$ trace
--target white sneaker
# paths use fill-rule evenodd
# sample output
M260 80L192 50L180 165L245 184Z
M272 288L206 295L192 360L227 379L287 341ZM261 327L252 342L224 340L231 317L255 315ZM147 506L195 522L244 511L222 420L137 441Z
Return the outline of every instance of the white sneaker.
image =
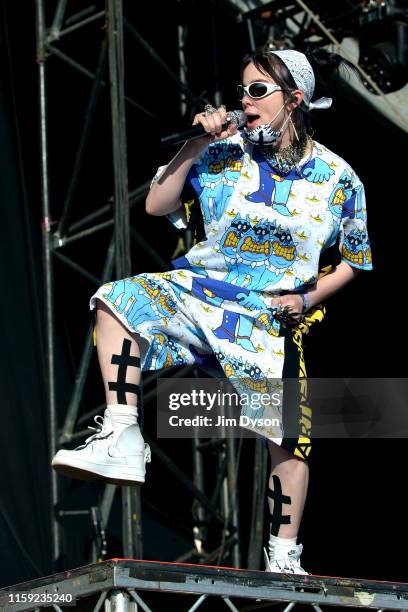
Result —
M146 463L151 461L151 454L149 445L145 443L137 423L126 426L118 424L115 420L113 411L107 408L104 414L104 418L98 415L94 419L98 427L88 427L95 430L95 434L86 439L85 443L73 450L59 450L52 461L52 467L59 473L66 476L82 480L105 481L110 483L124 485L141 484L145 482Z
M268 555L267 551L264 547L264 552L266 564L266 570L264 571L288 574L296 574L311 575L300 566L300 558L303 548L302 544L294 545L294 546L287 551L279 551L270 546Z

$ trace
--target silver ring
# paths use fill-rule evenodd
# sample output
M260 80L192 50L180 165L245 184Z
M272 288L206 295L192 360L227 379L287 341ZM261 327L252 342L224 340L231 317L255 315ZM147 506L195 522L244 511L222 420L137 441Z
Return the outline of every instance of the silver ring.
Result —
M213 106L210 104L206 104L204 108L204 116L208 116L218 111L217 110L214 106Z

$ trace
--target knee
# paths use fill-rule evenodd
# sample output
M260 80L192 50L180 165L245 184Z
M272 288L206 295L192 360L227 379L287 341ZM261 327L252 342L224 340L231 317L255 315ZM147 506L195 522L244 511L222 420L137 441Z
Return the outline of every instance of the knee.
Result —
M278 464L273 464L272 462L269 480L270 486L274 485L273 477L276 475L285 482L302 483L309 481L309 466L302 459L292 458L294 459L289 459Z
M309 470L309 466L307 462L304 460L300 458L294 457L291 466L292 470L298 473L303 474L308 474Z
M292 455L292 456L288 458L285 462L285 466L286 465L288 470L290 470L294 472L307 472L309 469L308 464L303 460L299 458Z
M307 461L297 456L273 442L268 443L271 461L271 469L273 470L277 465L282 464L285 468L285 470L295 473L306 473L310 470Z
M98 328L108 325L112 320L115 317L109 308L104 302L97 298L96 303L96 323Z

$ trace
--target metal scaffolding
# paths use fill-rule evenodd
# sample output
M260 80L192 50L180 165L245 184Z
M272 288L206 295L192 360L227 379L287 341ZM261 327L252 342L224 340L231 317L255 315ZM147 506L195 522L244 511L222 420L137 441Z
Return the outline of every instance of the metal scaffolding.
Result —
M106 562L23 583L0 590L0 610L19 612L38 609L38 602L49 602L55 610L61 610L60 605L82 603L87 599L88 609L97 612L104 607L105 612L117 611L130 612L170 609L192 612L207 604L207 609L241 612L276 609L277 604L282 604L284 612L290 612L298 603L317 612L322 612L328 606L341 609L398 610L408 610L408 584L355 578L282 574L232 569L214 566L123 560L111 560Z
M58 427L57 392L57 348L55 326L61 314L56 305L58 282L54 269L56 260L95 286L132 274L131 241L136 241L149 259L163 272L169 266L130 221L131 208L144 200L150 184L147 180L129 192L126 129L126 112L138 111L150 121L154 116L150 110L125 93L125 69L124 36L128 35L172 82L179 97L180 116L186 116L188 106L201 110L205 100L193 93L188 86L188 74L185 51L187 26L179 24L175 38L178 42L178 70L174 71L124 15L122 0L100 0L67 18L67 7L76 4L67 0L58 0L50 19L50 6L43 0L35 0L39 90L43 250L43 263L45 287L45 317L47 404L49 431L49 451L51 459L59 447L84 438L89 434L85 424L104 407L91 405L81 414L80 410L94 351L92 325L82 331L83 344L62 426ZM173 561L179 562L195 560L202 564L229 563L237 567L260 567L265 506L267 451L261 440L255 441L252 474L252 502L248 557L244 559L239 534L239 489L237 480L242 442L228 438L207 443L196 437L192 441L193 478L189 478L149 435L144 432L144 437L151 447L154 460L179 481L194 501L192 507L191 549ZM393 587L385 592L381 586L360 583L321 581L289 585L264 585L264 575L220 574L219 568L201 571L176 568L186 579L188 585L182 590L173 567L155 568L151 577L149 567L119 565L111 562L102 578L79 585L78 598L102 590L100 609L106 597L129 600L129 595L145 610L136 590L149 591L148 577L156 580L163 570L167 592L195 593L201 596L190 610L197 609L207 596L220 596L230 609L235 609L229 598L237 594L253 600L254 609L259 598L269 602L285 601L309 603L319 610L318 603L375 608L405 609L406 588ZM49 138L50 120L48 91L53 85L47 68L50 57L89 80L90 89L69 181L61 204L56 203L51 185ZM78 220L72 221L78 186L95 117L96 108L102 95L110 93L110 129L113 185L105 201ZM256 47L254 22L261 8L276 8L280 21L291 23L291 37L304 44L312 32L321 46L328 41L339 47L339 40L329 33L323 21L301 0L276 0L272 2L229 0L242 10L252 50ZM140 487L123 487L121 491L123 557L143 557ZM119 493L117 485L104 485L100 505L88 509L94 535L89 562L104 561L106 556L106 529L115 497ZM86 56L83 64L61 49L60 42L85 31L92 24L100 22L105 31L94 72L86 68ZM88 269L67 253L67 247L109 231L110 237L99 259L103 263L100 275ZM61 497L61 480L52 470L51 478L52 556L56 571L64 569L60 561L64 551L62 532L56 509ZM207 452L215 453L217 466L213 493L206 492L206 456ZM143 395L145 403L155 398L155 390L148 390L160 374L155 371L143 379ZM216 526L218 541L215 547L208 545L208 527L211 520ZM167 371L167 375L197 376L197 370L192 367ZM99 565L78 576L85 581L98 573ZM221 88L216 87L216 99L209 102L222 103ZM216 39L213 35L213 57L217 68ZM376 87L368 74L363 73L369 83ZM186 234L185 243L191 242L191 235ZM81 47L80 51L85 57L88 51ZM252 11L245 10L249 4L254 5ZM55 584L65 581L60 575ZM29 609L17 606L12 609Z
M92 324L84 333L83 347L69 399L62 428L58 428L55 324L61 314L55 307L58 281L54 269L56 259L96 286L131 274L130 241L135 240L161 271L169 267L136 229L130 226L129 215L131 207L145 198L150 182L145 182L129 193L128 186L126 130L126 109L135 109L151 119L153 113L125 94L124 74L125 70L124 32L128 33L172 81L180 93L180 110L184 114L187 102L194 108L201 108L204 100L194 95L188 87L184 53L185 27L181 25L178 30L179 77L122 14L122 0L107 0L101 11L95 4L66 19L68 0L59 0L51 19L47 19L45 0L36 0L37 56L39 79L44 274L45 282L48 413L50 458L54 456L58 447L83 438L89 434L83 424L102 410L103 406L92 406L83 414L79 413L94 349ZM205 494L205 462L203 456L208 446L198 439L192 439L193 479L188 478L158 444L144 434L145 439L150 443L154 457L181 482L194 499L190 550L176 561L196 559L203 563L232 561L237 568L242 564L239 531L237 477L241 444L229 439L219 441L209 449L217 452L218 472L212 495ZM47 79L49 57L53 57L90 80L91 85L72 170L62 205L58 208L50 188L50 154L48 140L50 125L48 91L52 86L52 79ZM102 92L110 91L113 181L112 192L103 205L71 223L76 194L97 105ZM122 487L122 514L123 556L143 558L140 487ZM83 30L96 21L105 22L105 36L100 47L96 70L92 72L58 46L60 41ZM111 230L111 238L106 249L101 277L87 269L66 253L66 247L77 241L85 240L103 230ZM104 560L106 553L106 527L117 489L117 485L105 485L100 506L90 508L89 515L95 532L89 563ZM253 522L256 527L259 544L251 548L250 558L254 568L260 561L263 508L262 483L267 474L259 472L259 465L266 467L264 446L257 442L254 460L258 467L254 480L255 503ZM62 530L55 510L60 498L60 482L56 472L51 473L52 556L56 570L62 569L60 561L63 550ZM212 519L218 524L219 544L211 551L206 545L206 527ZM143 383L144 389L159 376L155 371ZM196 369L184 368L177 376L184 374L197 375ZM143 393L145 402L154 397L154 390ZM108 64L109 77L104 76Z

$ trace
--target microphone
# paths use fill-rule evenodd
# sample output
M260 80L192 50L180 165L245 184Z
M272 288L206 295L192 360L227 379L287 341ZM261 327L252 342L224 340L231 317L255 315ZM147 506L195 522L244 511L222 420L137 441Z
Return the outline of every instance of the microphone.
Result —
M202 137L208 134L202 125L198 124L184 130L172 134L161 139L161 145L170 146L182 143L188 140L194 140ZM246 114L241 110L227 111L227 122L221 127L226 130L231 124L235 124L239 128L243 127L246 123L247 119Z

